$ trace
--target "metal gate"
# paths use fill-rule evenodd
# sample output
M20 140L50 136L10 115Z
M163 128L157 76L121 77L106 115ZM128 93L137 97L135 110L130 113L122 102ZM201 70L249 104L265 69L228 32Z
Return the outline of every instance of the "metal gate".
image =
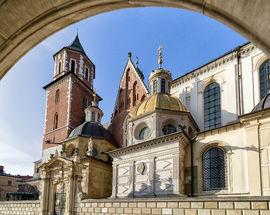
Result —
M60 193L55 193L54 211L54 215L64 215L65 210L66 198L66 193L62 192Z

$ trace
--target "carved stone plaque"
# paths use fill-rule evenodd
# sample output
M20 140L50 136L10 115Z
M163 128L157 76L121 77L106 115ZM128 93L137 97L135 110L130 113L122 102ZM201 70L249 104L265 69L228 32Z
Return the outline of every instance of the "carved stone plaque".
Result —
M140 162L137 166L137 172L141 174L142 175L144 175L147 169L147 165L143 162Z

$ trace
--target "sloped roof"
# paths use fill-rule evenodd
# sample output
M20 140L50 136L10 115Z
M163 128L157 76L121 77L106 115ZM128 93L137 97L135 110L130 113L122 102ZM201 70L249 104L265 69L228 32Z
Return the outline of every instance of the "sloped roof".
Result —
M78 33L72 43L68 46L66 48L72 49L83 53L86 55L86 54L83 48L79 39Z
M262 98L259 103L255 106L251 112L256 112L270 107L270 92L268 92L265 97Z

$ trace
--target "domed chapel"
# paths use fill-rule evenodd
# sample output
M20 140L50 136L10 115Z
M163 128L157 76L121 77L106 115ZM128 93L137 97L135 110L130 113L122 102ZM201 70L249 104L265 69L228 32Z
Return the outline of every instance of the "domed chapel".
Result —
M162 47L158 49L158 67L151 72L146 85L144 75L137 61L133 63L132 54L128 52L128 57L119 86L115 104L110 123L106 126L102 125L103 112L98 105L102 98L94 91L93 81L96 76L95 66L84 50L77 35L71 44L63 48L54 55L54 74L52 82L46 85L46 109L42 159L36 163L36 172L40 178L40 189L41 209L43 214L72 214L76 204L84 199L113 198L165 197L208 196L266 196L270 194L270 142L270 101L270 62L266 55L252 44L247 43L184 75L173 80L171 72L163 67L163 58Z

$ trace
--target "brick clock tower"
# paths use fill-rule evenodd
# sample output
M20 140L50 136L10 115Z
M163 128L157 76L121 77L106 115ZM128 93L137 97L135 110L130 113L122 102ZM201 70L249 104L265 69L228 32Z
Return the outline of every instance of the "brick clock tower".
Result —
M52 147L57 146L65 139L66 139L73 129L84 121L85 115L84 111L87 106L90 105L93 99L93 80L95 77L95 66L86 54L80 42L78 34L70 45L63 48L54 55L54 72L53 81L45 86L46 94L46 104L45 123L43 143L43 152L52 149ZM98 100L102 100L101 99L98 95Z

